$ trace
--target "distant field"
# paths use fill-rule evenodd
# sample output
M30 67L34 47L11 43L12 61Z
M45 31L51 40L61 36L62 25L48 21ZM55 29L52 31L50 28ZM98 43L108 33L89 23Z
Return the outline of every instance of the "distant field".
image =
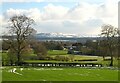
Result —
M98 56L94 56L80 55L71 55L67 54L67 51L65 50L49 50L48 52L48 56L55 57L56 55L63 56L74 56L74 60L77 60L74 62L79 62L77 61L84 63L82 62L87 63L92 63L90 62L97 63L95 62L103 64L103 66L109 66L110 62L110 60L106 61L103 61L103 58ZM54 60L27 60L28 62L57 62ZM114 66L114 67L118 67L118 61L115 57L113 62ZM2 58L6 59L7 57L6 53L1 53L0 54L2 54ZM90 59L97 59L97 61L78 61L81 60L89 60ZM31 54L30 56L35 56L35 54ZM108 58L109 58L109 57L108 56ZM69 61L68 60L68 62L69 62ZM25 60L25 61L26 61L26 60Z
M15 68L18 69L14 72L10 72L15 69L12 67L6 67L2 69L3 73L2 74L3 81L117 81L118 79L118 70L106 69L97 69L99 68L95 69L81 68Z
M65 67L67 68L52 68L54 67L49 68L45 67L47 68L36 68L30 67L32 68L26 68L10 67L3 67L2 70L2 80L5 81L117 81L118 79L118 70L111 69L99 68L101 69L97 68L94 68L96 69L92 68L91 69L89 68L81 68L79 67L80 68L75 67L77 68L68 67L70 68ZM109 66L110 62L109 60L104 62L102 57L94 56L78 55L71 55L67 54L67 51L59 50L51 50L53 51L48 51L48 56L55 57L56 55L65 56L74 56L74 60L77 60L72 62L71 61L67 61L67 62L64 61L66 63L73 63L75 62L84 63L82 62L87 63L101 63L105 66ZM25 60L28 62L36 62L34 63L41 62L61 62L63 61L48 60ZM117 67L118 65L118 60L114 58L114 66ZM97 61L78 61L81 60L88 60L90 59L97 59ZM7 58L6 53L1 53L2 55L2 57ZM14 68L18 69L16 70L14 70ZM32 56L34 55L32 54L31 54Z
M67 55L67 51L65 50L50 50L46 53L48 53L48 55Z

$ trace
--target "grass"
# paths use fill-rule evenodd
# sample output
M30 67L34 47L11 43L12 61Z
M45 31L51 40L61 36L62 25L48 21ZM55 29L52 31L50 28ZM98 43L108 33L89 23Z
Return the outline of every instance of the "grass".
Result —
M5 57L3 58L7 58L7 53L5 52L1 53L3 52L0 52L0 56Z
M23 62L32 63L50 63L48 62L53 63L99 63L96 61L91 61L93 62L89 61L73 61L75 62L67 61L58 61L52 60L48 61L44 60L27 60Z
M89 59L98 59L100 57L96 56L92 56L80 55L74 55L74 59L76 60L80 60Z
M12 67L6 67L2 70L3 72L2 77L3 75L3 81L117 81L118 79L118 70L104 69L96 69L80 68L24 68L22 72L20 69L21 68L17 68L16 72L20 73L21 74L23 75L19 75L12 72L8 72L8 71L14 68Z
M113 60L113 65L114 67L118 67L119 65L120 60L117 60L115 57ZM98 63L102 63L104 67L107 66L105 67L110 66L108 65L112 62L109 60L107 61L101 61Z
M74 56L74 60L77 60L74 62L87 63L92 63L90 62L95 63L100 63L104 65L102 66L109 66L110 62L111 61L103 61L103 58L102 57L94 56L78 55L71 55L67 54L67 51L63 50L49 50L48 53L49 55L47 56L51 55L49 56L54 57L57 55L64 56ZM27 60L27 62L59 62L54 60L48 60L50 61L46 60ZM118 60L114 58L113 65L114 63L114 67L118 67ZM2 54L2 58L7 59L7 55L5 51L4 53L1 53L0 54ZM99 61L76 61L79 60L89 60L90 59L96 59ZM31 56L35 56L35 54L31 54Z
M50 50L46 53L48 53L48 55L67 55L67 51L65 50Z
M21 74L23 75L18 75L18 74L11 72L7 72L10 70L14 68L14 67L6 67L2 69L2 80L5 81L117 81L118 79L118 70L115 70L102 68L98 69L100 68L93 69L92 67L91 69L85 68L52 68L54 67L49 68L45 67L47 68L32 68L34 67L28 68L24 68L24 70L23 71L19 70L22 68L15 67L16 68L17 68L16 72ZM74 60L81 60L92 59L96 59L98 60L97 63L101 63L105 66L109 66L110 62L111 61L104 61L103 62L102 57L94 56L76 55L72 55L74 56ZM56 55L67 56L71 56L67 54L67 51L59 50L54 50L52 51L48 51L48 55L52 56L50 57L55 57ZM49 60L28 60L25 62L36 62L34 63L41 62L61 62L62 64L62 61L57 61L53 60L47 61ZM91 63L94 61L75 61L75 62L86 63ZM114 66L118 67L118 60L114 59ZM7 58L6 55L6 53L4 53L1 55L5 58ZM69 62L65 62L67 63L71 63L71 62L67 61ZM73 61L72 64L73 63L74 63Z

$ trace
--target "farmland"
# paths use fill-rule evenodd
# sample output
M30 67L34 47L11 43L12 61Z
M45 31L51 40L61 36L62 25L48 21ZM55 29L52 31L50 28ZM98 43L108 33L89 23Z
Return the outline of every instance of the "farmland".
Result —
M26 68L10 67L3 67L2 72L3 70L2 78L3 76L3 81L37 81L35 80L40 81L117 81L118 79L118 70L114 69L102 68L101 69L97 68ZM14 72L11 71L13 70L16 69L16 71Z
M39 63L40 62L47 62L66 63L77 63L75 62L84 63L100 63L105 67L28 67L20 66L22 67L14 66L3 66L2 69L2 80L5 81L36 81L117 81L118 79L118 69L116 68L118 65L118 60L114 58L114 67L106 67L109 65L110 61L104 61L102 57L95 56L77 55L73 55L75 60L77 60L73 62L69 61L66 62L66 61L45 60L25 60L25 62ZM48 51L48 55L52 57L54 57L58 55L61 56L72 56L66 53L68 52L64 51L61 51L55 50L53 51ZM97 59L97 61L81 61L84 60L90 60L92 59ZM4 54L2 56L6 57L6 53L2 53ZM109 58L108 56L107 58Z
M48 53L48 55L67 55L67 51L65 50L50 50L46 53Z
M69 57L73 56L74 60L74 61L71 62L85 63L97 63L101 64L105 67L108 67L110 63L110 59L109 61L110 57L106 57L106 60L103 60L103 57L99 56L94 56L80 55L75 55L67 54L67 51L63 50L51 50L49 51L48 52L48 56L52 57L53 58L54 58L59 55L60 56ZM61 61L57 61L53 59L54 60L25 60L25 62L63 62ZM120 61L116 58L114 58L113 65L113 67L118 67L118 62ZM7 53L3 52L5 53L0 53L2 54L2 58L6 59L7 57ZM36 55L32 54L30 55L34 56ZM67 63L70 62L72 61L67 61ZM94 60L98 60L96 61L94 61ZM91 60L92 60L93 60L92 62ZM66 62L65 60L64 62Z

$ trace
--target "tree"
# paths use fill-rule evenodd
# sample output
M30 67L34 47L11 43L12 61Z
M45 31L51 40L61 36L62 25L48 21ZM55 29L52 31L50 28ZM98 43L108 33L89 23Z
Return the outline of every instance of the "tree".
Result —
M36 54L35 56L33 49L29 46L31 45L26 45L26 47L22 50L21 55L21 61L28 60L29 60L34 57L36 57Z
M100 39L98 48L99 50L99 56L102 56L103 58L103 60L105 60L105 56L108 56L109 55L109 51L107 45L107 41L105 40L101 40Z
M17 59L15 55L16 55L16 53L14 49L10 48L8 51L7 56L8 62L8 66L10 63L11 67L14 63L15 65L16 59Z
M113 66L113 58L114 54L113 56L114 49L116 48L116 41L115 41L117 37L118 33L118 29L111 25L103 25L102 27L101 36L105 37L106 42L106 46L109 51L109 55L111 56L111 61L110 66Z
M37 54L38 58L41 59L45 59L47 54L47 49L46 48L42 43L38 42L34 42L34 44L32 41L31 46L33 49L35 54Z
M120 56L119 50L120 46L120 28L118 28L118 43L117 48L118 60Z
M56 46L56 50L63 50L63 46L61 44L57 44Z
M2 41L2 51L5 51L9 49L10 48L9 41Z
M15 16L11 17L9 22L10 24L8 26L9 32L8 30L9 36L13 37L8 39L11 41L9 42L11 43L9 43L12 49L16 52L17 60L17 65L20 65L21 59L21 54L22 50L26 47L26 44L30 36L31 35L35 33L36 32L32 27L33 23L34 25L34 20L24 15L18 15L20 16Z

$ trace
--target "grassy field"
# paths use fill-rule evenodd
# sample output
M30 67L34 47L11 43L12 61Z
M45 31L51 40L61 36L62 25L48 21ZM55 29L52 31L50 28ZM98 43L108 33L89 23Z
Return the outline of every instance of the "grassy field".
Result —
M94 69L82 68L17 68L16 69L15 72L10 72L15 69L15 68L11 67L6 67L2 69L3 74L2 75L3 81L117 81L118 79L118 70L107 69L103 68L99 69L98 68L96 69L92 68Z
M46 53L49 55L67 55L67 51L65 50L50 50Z
M68 67L70 68L52 68L54 67L48 68L32 68L34 67L29 68L25 68L11 67L3 67L2 70L2 80L5 81L117 81L118 79L118 70L105 68L74 68ZM72 55L74 56L74 60L77 60L71 63L77 62L84 63L82 62L86 63L93 62L95 61L77 61L79 60L96 59L98 60L94 63L102 63L104 67L107 66L105 67L109 66L110 62L111 61L103 61L103 59L102 57L94 56L77 55L76 55ZM71 55L67 54L67 51L59 50L54 50L52 51L48 51L48 56L55 57L56 55L65 56L69 56ZM28 62L61 62L63 61L47 60L25 60ZM117 67L118 65L118 60L114 58L114 66ZM6 53L4 53L3 52L2 57L7 58ZM68 63L69 63L69 61L65 62ZM17 70L14 70L15 69Z
M79 55L71 55L67 54L67 51L65 50L49 50L48 52L48 56L55 57L56 55L63 56L74 56L75 63L76 62L80 62L84 63L82 62L87 63L91 62L90 63L92 62L95 63L100 63L104 65L102 66L109 66L110 62L110 60L106 61L103 61L103 58L98 56L93 56ZM54 60L48 60L50 61L46 60L48 61L44 60L25 60L28 62L57 62ZM114 66L114 67L118 67L118 61L115 57L113 62ZM2 58L7 59L7 57L6 53L1 53L0 54L2 54ZM77 61L80 60L89 60L90 59L97 59L97 61ZM30 56L34 55L35 54L31 54ZM106 56L106 58L107 58L107 57ZM109 58L109 57L108 56L108 58Z

